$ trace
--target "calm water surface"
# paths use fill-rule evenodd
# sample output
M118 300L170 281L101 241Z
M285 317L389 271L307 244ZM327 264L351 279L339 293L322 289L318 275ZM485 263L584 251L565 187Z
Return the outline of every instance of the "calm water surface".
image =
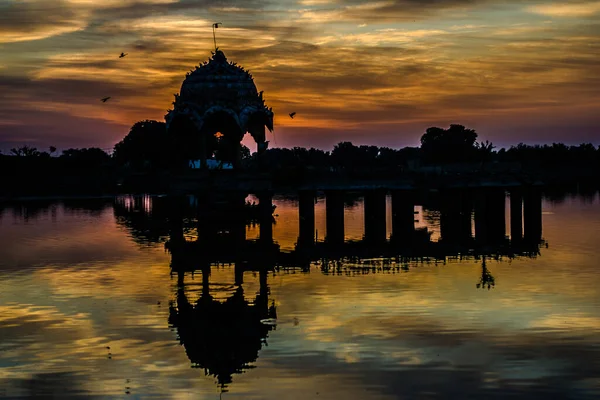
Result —
M378 260L366 270L327 271L315 262L307 273L292 269L266 273L245 272L241 289L235 285L234 266L213 266L206 297L201 271L179 278L171 273L171 254L165 250L165 223L151 213L153 198L94 200L40 205L25 203L1 206L0 231L0 398L59 397L211 399L243 398L270 399L526 398L594 398L600 395L600 201L597 195L543 201L543 243L538 257L491 260L472 259L398 265ZM277 218L272 233L283 250L292 250L298 234L298 209L295 201L275 198ZM359 199L345 208L346 238L359 240L363 235L363 202ZM416 225L431 230L433 241L440 237L437 213L417 207ZM316 228L320 239L325 235L325 207L322 199L316 205ZM258 238L258 227L248 226L246 237ZM276 325L256 321L276 315ZM496 285L479 285L482 276Z

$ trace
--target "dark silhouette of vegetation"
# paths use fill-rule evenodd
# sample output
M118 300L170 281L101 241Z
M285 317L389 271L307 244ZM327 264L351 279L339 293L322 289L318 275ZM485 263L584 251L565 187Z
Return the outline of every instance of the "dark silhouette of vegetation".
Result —
M312 148L270 148L259 157L240 143L241 168L249 172L263 171L270 174L275 186L288 186L318 180L328 180L337 182L357 180L406 180L409 184L423 182L433 185L457 179L472 182L481 179L524 182L540 181L549 184L565 184L597 181L600 171L600 148L590 143L573 146L557 143L549 145L531 145L521 144L497 150L489 141L478 141L478 132L456 124L446 128L429 127L421 137L421 147L409 147L398 149L340 142L330 151ZM12 148L8 154L0 154L0 163L6 181L0 193L4 196L29 194L86 193L93 186L95 192L107 193L116 190L119 181L125 183L119 187L125 191L166 191L173 177L189 173L189 161L200 159L200 147L193 145L197 140L170 137L164 122L146 120L135 123L125 137L115 145L112 156L97 148L63 150L59 157L55 146L50 146L47 152L28 145ZM206 145L206 157L228 162L234 158L232 144L217 133ZM127 184L134 181L135 187Z
M151 168L164 167L168 161L168 151L170 147L166 133L166 126L164 122L145 120L136 123L132 126L128 134L119 142L114 147L113 157L119 165L128 165L134 168L140 168L149 167Z
M116 177L111 156L99 148L68 149L63 151L60 156L51 156L57 151L54 146L49 147L50 152L39 151L36 147L22 146L11 150L9 155L0 155L0 174L4 183L0 188L0 196L22 196L45 195L101 194L115 191Z

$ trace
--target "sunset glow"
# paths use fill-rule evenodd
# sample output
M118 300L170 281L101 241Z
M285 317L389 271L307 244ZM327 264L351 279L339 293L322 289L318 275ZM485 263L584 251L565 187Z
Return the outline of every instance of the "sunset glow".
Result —
M208 59L214 49L211 24L216 21L224 23L217 31L217 43L229 59L249 69L275 115L275 134L268 137L272 145L329 148L341 140L395 147L416 145L427 126L461 123L477 130L481 138L502 146L519 143L599 143L600 117L600 2L586 0L559 2L548 0L508 1L486 0L455 0L433 1L401 0L369 2L361 0L205 1L177 0L0 0L0 150L26 144L42 148L97 147L110 150L138 119L162 120L189 69ZM111 95L107 104L98 100ZM287 114L297 111L293 120Z

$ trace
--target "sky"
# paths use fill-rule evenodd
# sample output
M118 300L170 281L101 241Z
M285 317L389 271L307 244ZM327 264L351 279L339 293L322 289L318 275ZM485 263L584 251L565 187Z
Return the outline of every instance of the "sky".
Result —
M217 31L218 46L230 59L248 68L275 114L275 131L267 137L275 147L303 146L330 149L339 141L395 147L415 146L427 127L460 123L476 130L481 140L490 140L499 147L520 143L600 143L600 1L500 0L393 0L385 1L339 0L0 0L0 151L27 144L41 148L98 147L108 150L124 137L133 123L145 119L163 120L187 72L210 57L213 49L212 22L224 23ZM108 103L99 102L105 96L112 96ZM121 52L129 53L124 59L117 58ZM298 112L293 120L287 114Z

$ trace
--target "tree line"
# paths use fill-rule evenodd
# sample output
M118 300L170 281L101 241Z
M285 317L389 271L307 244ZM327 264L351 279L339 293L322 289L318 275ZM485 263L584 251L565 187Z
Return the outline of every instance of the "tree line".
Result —
M331 170L403 170L413 165L442 165L468 163L482 164L500 162L510 162L547 169L567 165L598 168L600 164L600 147L589 143L571 147L561 143L538 145L517 144L508 148L497 149L492 143L479 141L477 132L462 125L454 124L448 128L430 127L422 134L420 147L408 147L397 149L368 145L355 145L350 142L339 142L331 151L301 147L268 149L259 160L245 145L241 147L243 164L248 168L262 167L267 170L277 171L326 169ZM34 147L26 146L11 149L8 155L1 156L0 160L17 159L22 163L33 164L51 160L57 165L67 167L111 167L144 172L161 171L169 168L176 158L164 122L145 120L134 124L126 136L114 146L112 155L99 148L68 149L59 154L54 146L45 151L41 151ZM185 156L200 158L199 150L190 149ZM208 156L219 159L219 146Z

